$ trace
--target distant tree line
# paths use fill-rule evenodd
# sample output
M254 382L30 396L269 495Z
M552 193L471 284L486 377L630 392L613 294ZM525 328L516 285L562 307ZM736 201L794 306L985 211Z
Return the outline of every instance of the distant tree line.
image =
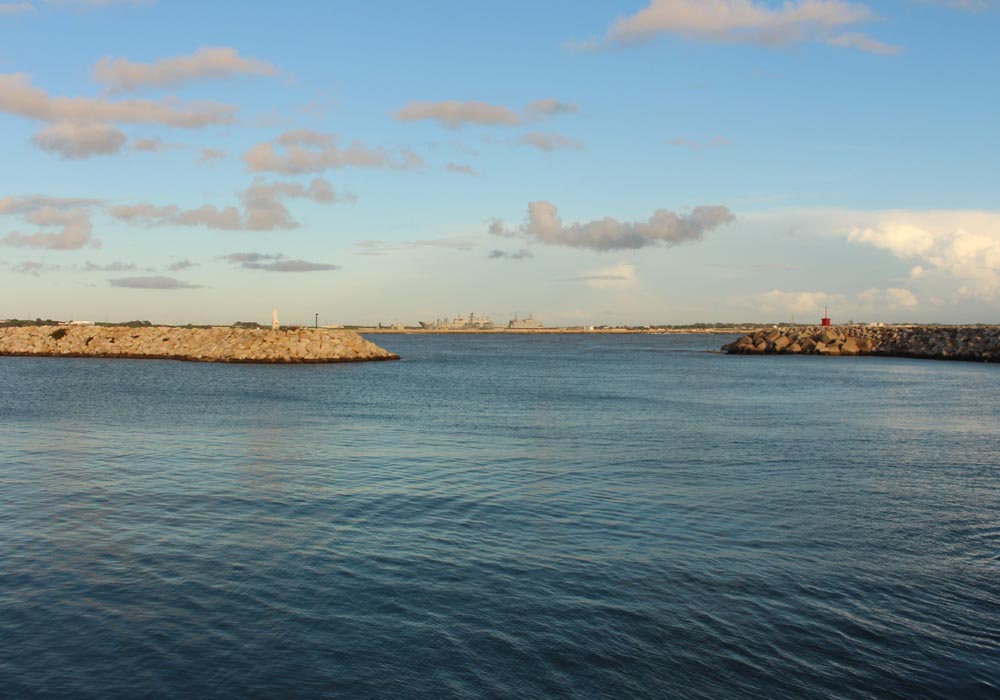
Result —
M0 321L0 326L7 327L38 326L42 326L59 325L60 322L55 320L38 318L34 320L26 319L11 319Z

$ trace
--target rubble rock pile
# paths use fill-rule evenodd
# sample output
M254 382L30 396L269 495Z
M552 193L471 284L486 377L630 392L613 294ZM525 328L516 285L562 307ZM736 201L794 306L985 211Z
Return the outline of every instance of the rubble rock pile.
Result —
M721 348L727 354L809 354L841 356L870 355L991 362L1000 361L1000 326L869 326L843 325L832 326L759 329Z
M320 329L270 330L222 327L212 328L89 326L33 326L29 327L0 327L0 355L139 358L216 362L290 363L318 363L393 360L400 358L351 331Z

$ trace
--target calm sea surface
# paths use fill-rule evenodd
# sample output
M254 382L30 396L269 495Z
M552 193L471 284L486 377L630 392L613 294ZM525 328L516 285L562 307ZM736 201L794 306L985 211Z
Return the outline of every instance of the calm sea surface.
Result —
M131 360L0 358L0 696L96 698L906 698L995 698L1000 696L1000 366L873 358L727 357L710 351L731 339L723 336L371 336L406 359L397 363L300 366L219 365Z

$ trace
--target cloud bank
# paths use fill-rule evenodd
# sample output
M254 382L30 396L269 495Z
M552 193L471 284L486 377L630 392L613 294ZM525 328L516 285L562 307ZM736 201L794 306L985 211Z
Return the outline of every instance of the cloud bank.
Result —
M1000 212L932 211L922 212L890 211L866 215L855 215L873 220L852 225L847 236L850 243L870 246L890 252L896 257L913 265L913 278L934 275L950 278L958 282L957 293L959 297L976 297L991 300L1000 299Z
M275 76L279 72L270 62L241 56L237 50L230 47L207 47L197 50L193 55L162 59L149 64L138 63L125 59L102 58L94 67L93 74L96 81L104 85L109 94L132 92L145 88L172 88L188 82L212 79L226 79L242 75L249 76Z
M198 128L211 125L230 124L235 121L235 107L218 103L200 103L185 105L174 100L157 101L140 99L114 101L101 98L51 96L43 90L32 85L28 77L23 74L0 74L0 112L44 122L68 122L78 124L108 123L151 124L182 128Z
M328 169L352 167L405 170L413 170L423 166L424 160L414 152L404 149L396 156L380 148L370 148L356 140L345 148L340 146L336 134L327 134L307 129L297 129L285 132L275 142L258 144L247 151L242 158L250 172L274 172L291 175L321 172Z
M275 272L299 272L332 271L341 269L339 265L313 262L297 259L288 259L285 255L279 254L245 253L232 253L221 258L234 265L246 269L261 270Z
M896 53L900 48L881 43L865 35L847 30L878 20L877 16L864 5L840 0L788 0L775 8L752 0L650 0L649 5L635 14L617 19L609 28L604 39L580 44L576 48L595 49L630 46L650 41L666 34L687 39L724 43L744 43L771 46L784 46L801 43L820 42L880 53Z
M32 139L34 145L43 150L56 153L65 159L82 159L102 155L112 155L119 152L126 142L126 135L116 127L98 123L81 124L70 122L60 122L41 129Z
M145 226L169 225L194 226L225 230L252 230L259 231L297 228L301 225L294 220L282 200L289 198L306 199L317 203L326 204L342 201L355 201L352 194L337 195L327 180L321 177L316 178L307 186L294 182L267 182L258 176L249 187L238 194L242 207L229 206L221 209L207 204L195 209L184 210L175 205L160 206L149 203L113 206L108 210L112 217L124 222Z
M683 215L666 209L659 209L645 222L623 222L610 217L584 223L563 224L556 206L546 201L536 201L528 204L528 222L512 232L505 231L501 222L495 221L490 225L489 232L494 235L517 236L545 244L602 251L637 249L657 245L667 247L700 240L710 231L736 219L726 206L700 206Z
M136 289L165 290L174 290L200 288L200 286L183 281L172 277L162 276L146 276L142 277L134 277L111 279L108 280L110 285L114 287Z
M97 200L35 196L9 197L0 199L0 214L18 217L30 225L58 230L39 230L33 233L11 232L0 238L0 245L57 250L75 250L87 247L99 247L100 243L92 236L91 209L102 204Z

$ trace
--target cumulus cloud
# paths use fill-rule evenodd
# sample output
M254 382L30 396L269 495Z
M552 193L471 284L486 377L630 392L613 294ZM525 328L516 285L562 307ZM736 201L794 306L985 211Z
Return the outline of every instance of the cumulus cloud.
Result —
M97 200L51 197L35 195L22 197L9 197L0 199L0 214L18 217L26 223L44 228L33 233L11 232L0 239L0 245L58 250L74 250L86 247L99 247L99 242L92 236L91 208L102 204Z
M340 266L331 264L312 262L299 259L288 259L285 255L256 253L232 253L221 258L241 268L277 272L307 272L340 270Z
M872 218L870 222L854 224L847 235L850 242L882 249L913 266L910 276L915 278L933 274L952 278L958 282L957 293L961 296L971 296L992 299L1000 298L1000 213L994 212L931 211L923 212L891 211L865 215L857 214L857 218Z
M532 253L526 249L521 249L513 252L498 250L494 249L488 255L488 259L501 260L521 260L528 259L533 257Z
M111 155L119 152L126 141L126 135L116 127L98 123L88 123L58 122L43 128L32 139L33 144L43 150L56 153L65 159L82 159L102 155Z
M427 101L412 101L393 116L399 121L435 121L448 129L457 129L467 125L504 126L512 127L521 125L523 121L538 119L564 114L579 112L579 106L552 98L546 98L529 103L520 114L507 107L479 101L465 101L451 100L435 102Z
M203 80L232 78L240 75L255 76L274 76L279 72L270 62L241 56L236 49L229 47L206 47L196 50L193 55L162 59L149 64L138 63L125 59L102 58L94 67L93 76L111 94L136 91L147 87L172 88L188 82Z
M0 16L7 15L15 15L33 12L35 9L31 3L27 2L7 2L5 3L0 3Z
M173 290L199 288L200 286L183 281L172 277L162 276L144 276L140 277L133 277L110 279L108 280L110 285L115 287L137 289L168 290Z
M610 27L604 39L578 44L576 48L595 49L626 46L650 41L665 34L696 40L730 43L749 43L770 46L780 46L810 42L824 42L879 53L890 53L899 50L857 33L847 30L879 19L865 5L838 0L788 0L775 8L753 0L651 0L647 6L633 15L618 18Z
M25 74L0 74L0 112L45 122L69 122L79 124L109 123L154 124L183 128L197 128L213 125L234 123L236 107L212 102L185 105L174 100L155 101L142 99L134 99L115 101L99 98L77 97L55 97L32 85Z
M321 172L327 169L350 167L385 168L403 170L422 168L424 160L414 152L404 149L396 156L380 148L370 148L356 140L346 147L339 146L338 136L305 129L285 131L274 143L264 143L253 146L242 157L248 170L255 172L276 172L286 174L300 174Z
M221 209L207 204L195 209L184 210L175 205L160 206L148 203L114 206L109 209L110 215L118 220L144 226L167 225L196 226L226 230L272 230L297 228L300 224L294 220L282 200L288 198L308 199L317 203L326 204L342 201L355 201L352 194L337 195L327 180L321 177L316 178L307 186L294 182L267 182L258 176L248 188L240 192L241 207L229 206Z
M463 174L475 176L479 174L477 171L470 166L457 164L453 162L449 162L445 167L445 171L452 173Z
M491 234L510 237L517 236L549 245L555 245L601 251L636 249L657 245L667 247L700 240L710 231L736 219L726 206L700 206L683 215L664 209L658 209L647 222L625 222L609 217L585 223L563 224L556 206L546 201L536 201L528 204L528 222L514 231L506 231L500 221L493 221L488 229Z
M518 139L518 143L531 146L547 152L562 149L566 149L583 150L583 143L576 139L570 138L554 132L548 134L537 131L533 131L523 135Z

